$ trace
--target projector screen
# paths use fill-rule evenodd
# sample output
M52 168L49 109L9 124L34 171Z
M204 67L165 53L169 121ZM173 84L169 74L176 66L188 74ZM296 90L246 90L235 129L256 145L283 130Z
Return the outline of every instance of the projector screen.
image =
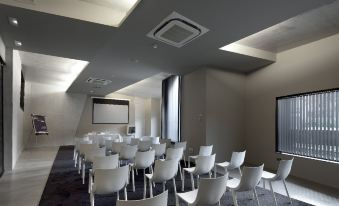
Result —
M129 101L127 100L105 99L101 98L93 98L92 124L128 124L129 122Z

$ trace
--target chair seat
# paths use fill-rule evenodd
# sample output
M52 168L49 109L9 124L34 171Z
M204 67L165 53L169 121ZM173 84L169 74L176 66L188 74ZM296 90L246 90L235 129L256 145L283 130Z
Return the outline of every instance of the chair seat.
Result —
M269 180L273 180L275 178L276 174L270 172L264 171L263 171L262 175L262 179Z
M194 173L193 172L195 169L195 167L192 167L188 168L183 168L184 170L190 173Z
M227 162L217 163L216 164L216 165L222 167L226 167L230 165L230 163L226 161Z
M183 200L189 204L193 204L195 201L197 197L198 189L195 189L195 190L183 193L177 193L178 197L179 197Z
M234 178L232 179L227 181L227 188L231 189L235 189L237 186L238 188L238 186L240 182L240 180L236 178Z
M145 175L148 179L152 179L153 175L154 174L145 174Z
M194 156L190 156L188 157L192 159L196 159L200 156L196 155Z

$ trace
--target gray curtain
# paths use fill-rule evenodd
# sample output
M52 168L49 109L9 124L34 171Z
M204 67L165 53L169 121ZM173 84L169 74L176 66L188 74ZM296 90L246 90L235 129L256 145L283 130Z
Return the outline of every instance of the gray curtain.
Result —
M180 141L181 137L180 136L180 115L181 101L180 97L181 93L181 77L179 76L173 75L162 81L162 89L161 122L161 137L164 139L171 139L172 142Z

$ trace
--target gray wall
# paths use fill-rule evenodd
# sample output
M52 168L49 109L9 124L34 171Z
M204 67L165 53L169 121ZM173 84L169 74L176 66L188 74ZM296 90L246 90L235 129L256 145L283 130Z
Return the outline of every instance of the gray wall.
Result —
M277 62L248 76L246 80L246 89L247 93L246 98L246 147L248 151L246 160L251 163L255 164L264 162L267 169L276 169L277 165L276 158L280 156L275 153L275 97L298 93L339 87L339 34L325 39L277 54ZM338 164L336 164L302 158L296 158L292 170L292 175L330 186L339 188L339 169Z

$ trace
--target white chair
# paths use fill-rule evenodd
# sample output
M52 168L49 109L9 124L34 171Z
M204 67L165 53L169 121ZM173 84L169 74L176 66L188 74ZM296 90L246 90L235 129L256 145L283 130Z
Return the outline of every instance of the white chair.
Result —
M84 161L86 153L88 153L96 148L98 148L98 145L95 143L90 143L91 141L90 142L82 143L80 143L79 148L78 166L78 171L79 175L81 173L82 161Z
M147 140L145 141L140 141L138 145L138 151L141 151L142 152L150 150L150 149L152 145L152 141L151 140Z
M121 165L123 161L127 162L128 165L129 161L133 160L135 158L137 150L137 146L125 145L123 145L121 149L119 154L120 164Z
M126 144L130 144L131 142L132 137L130 136L124 136L123 138L123 142Z
M153 145L154 144L159 144L160 142L160 137L150 137L150 139Z
M130 200L126 201L118 200L116 206L167 206L168 198L168 191L166 191L162 193L155 197L141 200Z
M183 141L185 142L176 142L173 147L174 148L183 148L183 155L181 159L185 160L184 161L185 168L186 166L186 154L185 154L187 146L187 141Z
M90 191L90 198L91 206L94 206L95 194L112 194L116 192L117 194L117 198L119 201L119 191L123 189L124 189L124 197L126 201L127 199L127 191L126 187L128 183L129 173L129 166L123 166L125 167L121 167L114 169L98 169L95 171L94 178L94 182Z
M136 138L132 138L131 141L130 145L134 145L132 146L137 145L138 145L140 141L140 139Z
M208 156L212 154L213 146L214 145L209 145L211 146L200 146L199 150L199 154L198 155L190 156L188 158L188 167L190 167L190 159L193 159L194 161L200 156Z
M166 143L166 149L172 147L171 140L172 139L161 139L159 140L160 144Z
M156 159L159 159L165 155L166 151L166 145L165 143L163 144L154 144L152 145L152 149L156 150L155 151L155 155Z
M82 184L85 184L85 176L86 162L90 163L91 165L93 162L95 157L102 157L106 156L106 149L104 148L95 148L91 150L85 152L85 154L84 158L82 162Z
M168 148L166 152L166 160L173 160L173 159L177 161L178 163L178 169L180 173L180 177L182 181L183 177L182 176L182 171L180 161L183 155L183 147L178 147L180 148Z
M253 192L253 196L255 197L257 205L260 206L260 205L257 194L256 189L255 189L258 184L259 183L262 176L263 169L264 165L262 165L258 167L244 167L243 170L243 175L242 175L240 180L235 178L227 181L227 189L229 189L230 190L232 194L233 200L235 206L238 206L236 194L238 192L244 192L249 191Z
M282 181L284 185L286 192L290 202L290 204L292 204L292 200L291 199L287 188L285 179L287 178L291 170L292 165L293 161L294 158L293 158L289 160L280 160L279 162L279 166L276 174L271 173L269 172L263 171L262 177L263 185L264 189L265 187L265 181L268 181L274 200L276 206L278 205L277 202L272 185L272 182L277 181Z
M109 139L110 140L106 139L105 142L106 153L109 154L111 154L112 150L112 145L115 140Z
M119 165L119 155L117 154L109 156L98 156L94 157L92 169L89 170L89 194L92 187L93 181L93 177L95 173L95 170L100 169L114 169L118 167Z
M151 139L151 137L149 136L144 136L139 139L142 141L150 141Z
M243 165L245 158L246 151L241 151L243 152L233 152L231 158L230 162L225 161L225 162L220 163L216 163L215 165L214 172L214 177L216 177L216 175L218 167L220 167L224 169L225 171L225 173L230 170L238 169L240 176L242 175L241 172L241 166Z
M163 161L159 160L155 161L154 172L154 173L144 175L149 179L149 183L150 197L153 197L153 187L152 187L154 183L162 183L163 187L163 193L165 190L166 182L172 179L173 181L174 192L175 194L177 193L176 186L175 177L177 173L178 169L177 159L173 159L171 160L167 160Z
M152 165L154 162L155 155L155 151L153 150L149 150L151 151L141 152L137 152L137 154L135 156L134 163L132 163L130 164L132 173L132 180L133 192L135 192L135 185L134 174L134 170L142 169L143 170L144 182L144 189L143 198L146 198L146 180L145 171L148 167L152 173Z
M184 191L185 173L184 173L185 171L189 173L190 173L191 179L192 190L194 190L195 189L194 184L194 175L196 175L198 180L199 180L200 175L207 174L209 174L210 179L211 177L211 170L213 169L215 161L215 154L207 156L198 156L198 158L196 160L196 166L194 167L185 168L183 169L182 182L182 191Z
M114 154L120 153L121 149L125 144L126 146L126 143L122 142L112 142L112 148L111 153Z
M177 195L176 202L176 206L179 206L179 199L183 200L185 202L190 206L197 205L210 206L218 204L220 206L220 200L225 192L228 178L228 173L227 173L223 176L221 176L217 178L203 178L199 180L199 188L195 190L183 193L178 193Z
M76 167L79 160L80 159L78 159L80 155L79 156L80 150L80 144L90 144L93 142L91 141L90 141L88 137L84 138L76 138L75 141L74 153L73 157L74 163L74 167Z

